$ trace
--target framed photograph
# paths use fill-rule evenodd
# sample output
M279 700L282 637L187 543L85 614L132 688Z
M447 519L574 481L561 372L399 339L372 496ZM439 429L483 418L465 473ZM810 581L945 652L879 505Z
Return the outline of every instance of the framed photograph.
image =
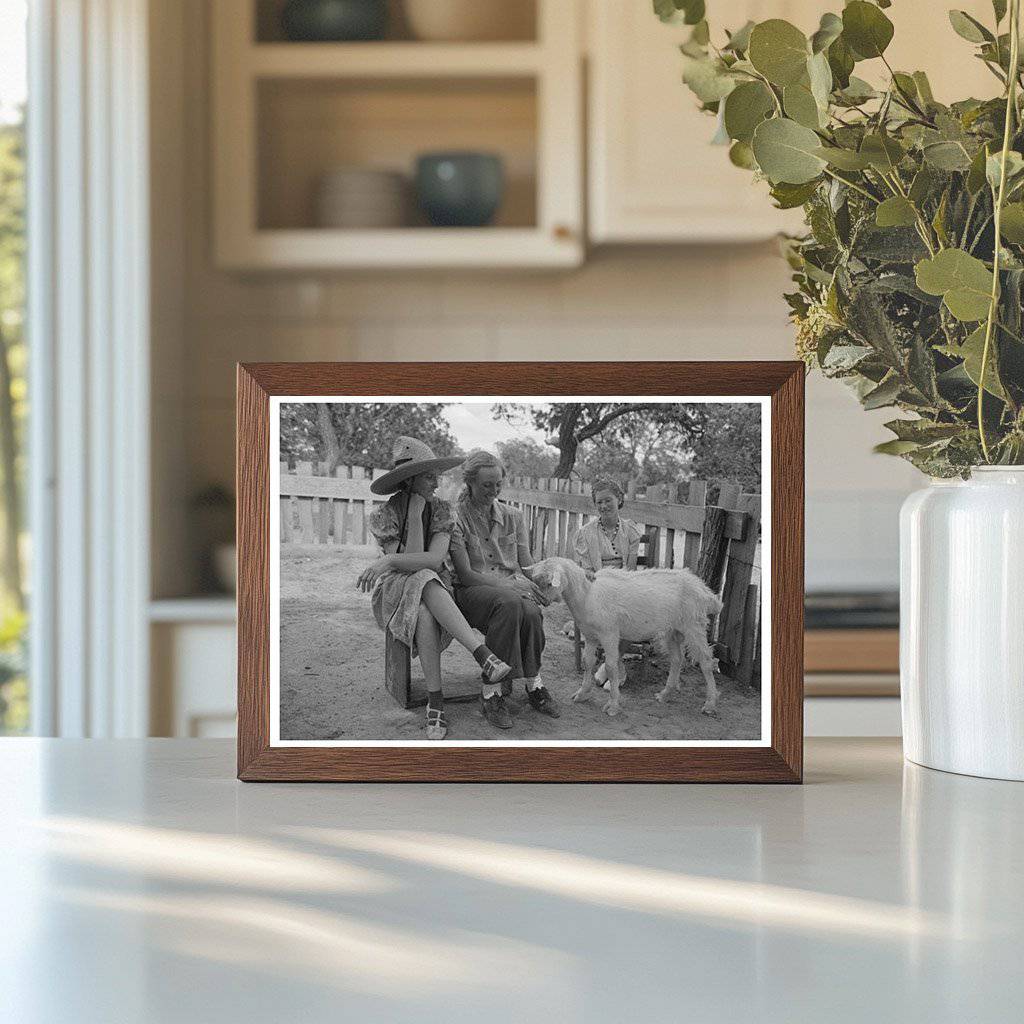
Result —
M244 363L238 366L238 775L242 780L800 782L802 774L803 524L803 365L797 362L488 363Z

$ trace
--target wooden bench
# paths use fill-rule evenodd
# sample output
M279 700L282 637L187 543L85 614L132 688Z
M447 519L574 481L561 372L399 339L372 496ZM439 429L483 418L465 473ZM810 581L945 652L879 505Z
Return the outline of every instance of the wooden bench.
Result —
M426 689L420 680L420 688L414 689L412 684L411 657L410 649L385 629L384 638L384 677L385 687L401 708L410 709L424 706L427 701ZM478 699L480 695L479 670L474 666L474 674L465 681L461 679L452 680L444 686L444 698L446 702L466 702Z

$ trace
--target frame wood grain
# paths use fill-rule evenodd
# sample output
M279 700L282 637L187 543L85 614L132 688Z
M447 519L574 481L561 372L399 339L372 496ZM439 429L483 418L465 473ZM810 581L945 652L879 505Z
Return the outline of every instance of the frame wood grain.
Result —
M736 782L801 782L803 745L804 369L800 362L649 362L413 363L277 363L237 365L238 708L238 778L245 781ZM518 394L752 395L771 397L772 637L772 731L770 747L447 747L270 747L269 658L270 587L269 484L269 400L271 396L392 395L485 395L506 393L511 380Z

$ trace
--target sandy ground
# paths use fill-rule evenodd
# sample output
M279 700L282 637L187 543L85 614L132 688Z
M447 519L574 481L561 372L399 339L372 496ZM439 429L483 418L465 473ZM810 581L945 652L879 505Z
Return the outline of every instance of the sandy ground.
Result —
M400 708L383 686L383 637L374 620L369 597L356 590L355 581L362 568L378 555L375 547L351 546L336 548L288 544L281 547L281 739L424 739L424 710ZM483 719L477 702L448 701L449 739L758 739L760 734L760 693L720 676L718 710L714 717L700 715L704 682L696 669L686 667L680 696L664 706L653 698L667 676L667 662L661 657L648 660L642 681L638 662L630 665L628 682L622 688L622 711L614 719L603 713L604 693L576 705L570 701L581 680L574 667L572 639L560 631L570 615L561 603L545 610L547 641L543 662L543 680L563 710L557 721L535 713L528 704L520 681L509 703L515 726L510 732L495 730ZM443 656L442 665L447 692L475 692L480 674L470 654L454 642ZM413 684L423 676L413 661Z

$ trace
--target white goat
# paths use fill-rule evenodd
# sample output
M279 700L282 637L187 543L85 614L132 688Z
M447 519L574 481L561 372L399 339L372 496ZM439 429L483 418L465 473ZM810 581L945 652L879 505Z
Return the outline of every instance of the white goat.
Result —
M619 654L619 641L662 640L670 658L668 681L655 698L662 702L680 690L679 676L685 656L700 667L706 686L706 699L701 711L712 716L717 704L717 689L713 673L715 662L707 635L709 616L721 612L722 602L699 578L687 569L647 569L636 573L612 568L600 570L591 582L584 570L568 558L551 557L534 564L528 573L549 600L564 600L585 638L585 673L583 683L573 697L574 702L586 699L598 688L594 676L598 644L604 648L609 678L610 699L603 709L612 717L620 711L619 688L624 677Z

